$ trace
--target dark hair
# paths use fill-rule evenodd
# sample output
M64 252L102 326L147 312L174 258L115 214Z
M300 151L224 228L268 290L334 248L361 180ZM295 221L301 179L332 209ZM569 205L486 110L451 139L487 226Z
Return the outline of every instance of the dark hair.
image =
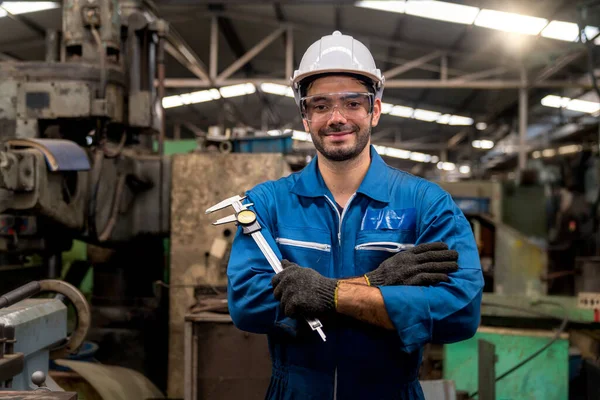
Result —
M316 80L325 76L347 76L355 79L365 86L367 90L371 93L375 94L375 89L374 84L372 80L362 75L350 73L340 72L333 72L329 73L326 73L314 75L308 77L302 80L299 84L301 97L306 96L308 89L312 83Z

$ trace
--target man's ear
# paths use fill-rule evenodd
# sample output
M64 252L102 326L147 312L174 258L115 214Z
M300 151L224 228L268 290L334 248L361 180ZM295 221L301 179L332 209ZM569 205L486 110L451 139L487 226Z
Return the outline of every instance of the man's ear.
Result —
M377 126L381 115L381 101L378 97L374 100L373 113L372 122L371 124L373 127Z
M310 132L310 128L307 121L304 119L302 119L303 125L305 129L306 132Z

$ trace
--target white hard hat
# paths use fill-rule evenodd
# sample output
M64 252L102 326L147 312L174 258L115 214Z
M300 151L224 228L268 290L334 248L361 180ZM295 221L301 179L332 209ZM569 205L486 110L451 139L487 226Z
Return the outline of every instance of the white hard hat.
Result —
M381 99L385 79L379 69L377 69L372 55L365 45L351 36L345 35L338 31L334 31L332 35L324 36L309 47L303 56L300 65L291 78L291 84L297 104L300 102L301 92L300 82L308 77L325 73L350 73L364 76L372 81L376 97Z

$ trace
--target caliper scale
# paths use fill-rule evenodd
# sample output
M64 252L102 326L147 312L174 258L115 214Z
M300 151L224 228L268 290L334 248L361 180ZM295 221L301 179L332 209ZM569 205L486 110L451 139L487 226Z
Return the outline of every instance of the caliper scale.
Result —
M262 228L258 222L256 213L252 210L248 209L254 203L242 204L242 202L246 197L236 195L225 200L207 209L205 213L207 214L232 206L236 213L218 220L211 225L221 225L231 223L241 226L243 233L252 237L276 274L280 273L283 269L280 261L267 242L261 232ZM313 331L317 331L321 338L325 341L326 337L322 329L323 325L318 319L305 319Z

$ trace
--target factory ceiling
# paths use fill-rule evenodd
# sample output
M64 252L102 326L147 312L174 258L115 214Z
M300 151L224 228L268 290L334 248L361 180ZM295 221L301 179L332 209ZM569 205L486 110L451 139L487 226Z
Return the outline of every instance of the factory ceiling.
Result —
M303 129L297 110L285 86L307 47L322 36L337 30L363 41L371 50L387 81L383 101L387 104L380 125L374 130L373 143L414 152L413 159L395 161L398 167L410 168L424 161L435 162L441 158L456 163L484 160L494 166L514 156L514 149L508 146L490 151L488 143L502 143L518 134L519 95L526 99L528 120L527 139L531 152L550 142L551 133L570 123L585 129L597 121L595 114L600 108L589 74L588 46L580 41L577 23L584 27L591 42L600 31L600 8L588 1L557 0L533 1L494 1L490 0L450 2L420 1L373 2L339 1L246 1L157 0L147 3L172 29L166 66L167 136L171 136L175 125L181 124L184 137L222 122L264 130ZM10 8L10 2L3 2L0 9L0 57L5 60L43 60L45 55L44 38L47 29L61 29L61 7L31 12L34 2L30 2L30 12Z

